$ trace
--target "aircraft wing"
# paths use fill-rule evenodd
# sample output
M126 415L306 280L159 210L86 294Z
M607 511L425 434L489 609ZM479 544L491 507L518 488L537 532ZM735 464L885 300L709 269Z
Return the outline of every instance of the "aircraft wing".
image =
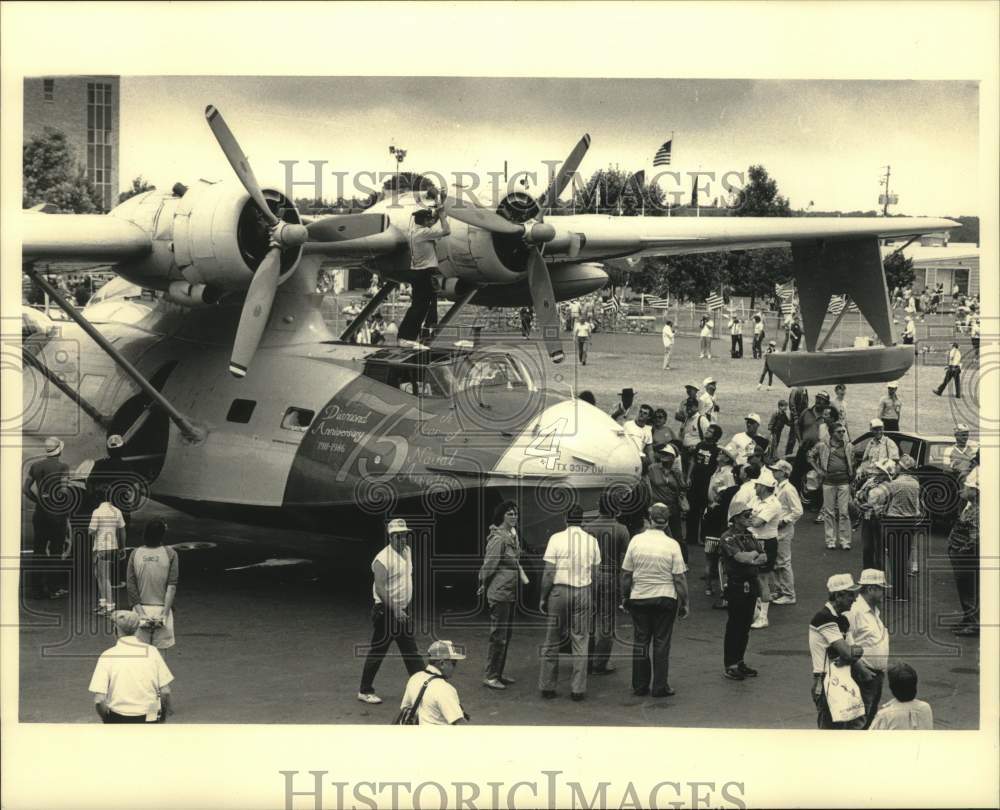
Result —
M771 247L785 247L795 243L812 243L822 241L850 241L867 239L914 236L961 226L952 220L935 218L729 217L612 217L589 215L577 215L547 219L559 232L579 233L586 240L579 256L590 259L630 255L671 255Z
M26 210L22 217L22 256L25 261L42 260L60 260L118 262L140 258L152 250L151 236L141 227L119 217L100 214L52 214Z

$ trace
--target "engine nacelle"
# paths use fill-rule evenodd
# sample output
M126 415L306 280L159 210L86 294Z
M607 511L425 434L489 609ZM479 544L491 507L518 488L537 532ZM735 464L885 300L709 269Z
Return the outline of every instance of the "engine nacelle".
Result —
M183 197L153 193L127 201L112 213L147 229L153 235L153 251L141 260L122 264L117 268L121 275L136 284L169 292L171 300L186 306L199 306L209 302L203 297L215 298L223 292L245 290L269 248L270 227L242 185L230 182L211 183L201 182L184 191ZM283 195L273 190L264 190L264 196L272 210L286 222L299 223L298 213ZM297 265L302 252L301 248L283 250L281 258L281 279L287 278ZM185 291L184 284L199 288L194 298Z
M170 283L165 296L167 300L180 305L190 307L212 306L220 300L223 291L214 285L194 284L184 281L175 281Z
M570 300L601 289L608 283L609 277L599 263L566 263L552 266L549 271L556 301ZM525 283L497 284L480 289L471 300L473 305L492 307L516 307L532 305L530 290L526 282ZM468 283L458 279L446 279L438 295L451 300L458 300L469 288Z

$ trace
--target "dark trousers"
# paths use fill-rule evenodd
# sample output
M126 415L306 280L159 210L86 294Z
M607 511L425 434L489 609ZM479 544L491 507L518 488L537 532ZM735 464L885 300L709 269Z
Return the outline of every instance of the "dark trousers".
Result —
M925 529L922 518L900 518L886 517L881 520L883 542L886 556L885 568L892 590L889 595L893 598L909 598L909 561L915 535Z
M742 358L743 354L743 339L742 335L731 335L731 357L737 359Z
M498 679L502 677L504 671L508 648L512 633L513 626L514 602L510 601L503 601L490 604L490 632L485 675L486 679Z
M793 336L791 340L791 347L790 351L797 352L799 349L801 338L796 338Z
M756 335L753 337L752 348L752 357L759 360L762 356L762 349L763 335Z
M763 384L766 376L768 379L768 386L773 386L773 374L765 360L765 365L760 376L759 380L759 384Z
M436 297L430 279L431 270L421 271L418 278L411 283L411 302L398 329L397 339L415 340L419 337L422 325L426 324L430 325L437 323Z
M594 670L604 670L608 665L613 646L615 634L615 618L617 607L615 585L613 578L609 581L603 581L597 587L594 594L595 606L593 626L588 649L589 653L589 669Z
M577 337L577 355L578 359L582 364L586 364L589 338L581 337Z
M677 599L666 597L658 598L631 600L629 605L634 625L632 684L633 690L643 690L651 688L653 692L666 690L669 685L669 654L673 626L678 610Z
M30 563L30 575L27 579L26 586L31 597L44 599L60 587L59 575L52 570L59 566L63 545L67 535L67 519L63 516L50 514L36 507L32 520L32 555Z
M748 643L751 625L759 592L756 581L739 582L733 580L727 584L725 591L728 617L724 637L724 666L728 668L743 661Z
M382 605L376 605L372 611L373 632L370 647L364 665L360 689L361 693L373 693L375 677L392 642L395 641L404 661L408 674L412 675L424 669L424 662L418 651L413 634L412 619L401 620Z
M947 387L950 381L954 380L954 394L956 398L961 398L961 368L957 366L947 366L944 378L940 385L935 389L938 394L942 394ZM888 431L888 426L885 427Z
M705 508L705 503L689 498L689 511L686 518L686 540L683 540L679 537L674 537L681 545L683 555L686 563L688 553L687 546L697 544L702 540L701 533L702 524Z
M884 570L884 548L881 533L881 527L878 517L865 518L861 522L861 531L863 562L863 568L870 569Z
M883 690L884 674L880 670L866 680L859 673L862 668L859 664L851 668L866 710L864 729L868 729L873 721L878 711Z
M970 340L972 350L974 358L977 360L979 359L980 343L980 337L971 337Z
M669 536L676 540L681 548L683 558L685 563L687 563L689 554L688 543L685 537L685 533L680 512L672 509L668 521ZM697 543L697 536L692 542ZM700 507L698 511L702 511Z
M146 723L146 715L140 715L133 716L127 715L122 715L109 710L107 717L102 721L106 724L139 724ZM151 720L149 724L153 724Z
M899 419L887 418L883 418L884 429L887 431L899 431Z
M979 629L979 607L978 603L979 585L979 556L977 550L961 551L949 549L948 553L951 563L963 616L958 626Z

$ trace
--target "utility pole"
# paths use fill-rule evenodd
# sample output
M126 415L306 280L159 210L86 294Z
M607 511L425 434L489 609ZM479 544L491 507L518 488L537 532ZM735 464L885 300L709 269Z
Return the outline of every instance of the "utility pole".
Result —
M879 196L879 201L883 206L883 216L887 216L888 212L888 205L898 203L898 197L894 195L890 194L890 188L889 184L891 175L891 165L885 167L885 173L881 179L880 183L884 188L884 193Z

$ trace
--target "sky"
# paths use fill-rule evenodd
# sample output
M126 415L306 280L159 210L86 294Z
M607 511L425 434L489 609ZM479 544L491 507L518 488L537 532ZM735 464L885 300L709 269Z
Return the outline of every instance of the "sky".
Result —
M536 171L544 188L545 160L562 160L585 132L591 135L592 145L579 171L585 176L609 165L653 175L652 155L673 132L673 163L665 171L744 172L750 164L763 164L793 207L848 211L876 209L884 166L891 165L891 192L900 196L893 213L932 216L978 214L978 84L971 81L803 81L751 80L261 77L122 77L120 181L124 188L139 174L162 189L176 183L233 176L205 121L204 107L212 103L223 113L262 184L284 187L285 168L279 161L299 161L294 177L309 183L296 188L295 196L312 196L314 170L307 161L324 161L322 197L336 197L335 172L392 171L396 165L388 150L390 143L406 149L405 170L440 172L454 185L454 172L495 172ZM683 189L686 202L691 180L662 179L665 191ZM723 191L716 181L712 195Z

